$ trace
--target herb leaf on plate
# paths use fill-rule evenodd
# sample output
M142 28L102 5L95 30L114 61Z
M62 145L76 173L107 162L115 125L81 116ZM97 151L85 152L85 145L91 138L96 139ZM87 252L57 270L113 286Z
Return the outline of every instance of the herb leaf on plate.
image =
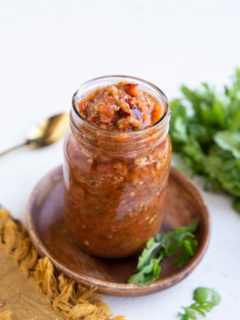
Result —
M138 259L137 272L129 278L128 282L134 284L143 285L148 285L154 282L159 278L161 270L161 266L160 264L163 259L167 257L174 256L174 262L179 268L183 268L189 261L194 255L198 247L198 242L196 238L194 233L198 227L198 223L195 219L192 223L187 226L180 227L166 234L161 232L157 234L154 238L149 239L144 249Z

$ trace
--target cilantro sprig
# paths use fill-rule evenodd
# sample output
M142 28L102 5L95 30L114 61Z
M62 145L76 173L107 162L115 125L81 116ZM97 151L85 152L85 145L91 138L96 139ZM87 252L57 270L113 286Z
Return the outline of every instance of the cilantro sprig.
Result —
M194 231L196 231L198 223L195 219L192 223L187 226L177 228L175 230L165 234L161 232L157 234L154 238L149 239L143 251L138 260L137 272L129 278L128 282L134 284L142 285L143 286L148 285L154 282L160 277L161 267L160 263L164 258L172 256L174 257L174 262L179 268L183 268L189 261L194 255L198 247L198 242L195 236Z
M173 100L171 104L172 117L170 127L170 133L173 145L173 150L181 154L187 166L189 175L203 175L205 182L205 189L213 191L223 191L233 196L233 205L236 211L240 212L240 69L237 70L230 86L225 86L222 92L218 93L205 82L198 90L192 90L185 86L181 87L182 98Z
M202 287L199 288L195 289L193 296L194 303L187 307L183 307L183 309L179 314L179 318L182 320L195 320L199 319L199 315L201 317L206 317L206 313L210 311L221 302L221 298L217 291L213 289Z

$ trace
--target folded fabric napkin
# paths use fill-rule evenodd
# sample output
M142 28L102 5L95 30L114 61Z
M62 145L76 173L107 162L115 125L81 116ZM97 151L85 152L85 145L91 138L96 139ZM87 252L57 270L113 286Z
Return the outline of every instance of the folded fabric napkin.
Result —
M125 320L125 317L121 316L113 317L109 308L102 300L101 297L94 292L94 288L88 289L78 284L61 273L57 272L48 257L40 258L35 249L26 231L19 221L14 220L6 209L0 207L0 320L58 320L62 319L73 320Z

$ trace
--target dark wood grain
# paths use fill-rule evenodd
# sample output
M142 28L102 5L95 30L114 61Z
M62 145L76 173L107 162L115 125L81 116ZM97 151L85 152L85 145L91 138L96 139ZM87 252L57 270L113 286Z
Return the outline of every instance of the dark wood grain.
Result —
M159 291L171 286L177 283L187 276L198 264L206 251L208 245L210 230L210 225L208 212L200 194L194 185L184 176L175 169L171 169L170 176L164 208L164 220L162 229L168 231L177 227L190 223L194 218L198 218L200 223L197 235L200 244L197 253L187 266L181 270L177 269L170 259L166 259L162 265L162 270L160 279L152 285L142 287L126 283L129 276L133 274L135 270L137 262L137 256L128 258L115 260L97 258L89 255L80 250L73 241L65 226L63 218L64 211L63 192L63 183L62 168L58 167L45 176L38 184L35 188L30 198L27 210L27 223L30 235L34 244L41 255L47 255L58 269L62 271L70 277L87 286L97 286L99 292L112 295L125 296L131 296L144 295Z

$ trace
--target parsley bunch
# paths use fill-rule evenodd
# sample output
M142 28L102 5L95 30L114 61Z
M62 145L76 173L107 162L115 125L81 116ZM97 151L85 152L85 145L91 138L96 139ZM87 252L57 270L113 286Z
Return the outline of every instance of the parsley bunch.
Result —
M173 145L173 150L180 153L187 164L188 172L193 175L199 174L205 177L205 189L213 191L224 191L234 197L234 208L240 213L240 69L237 70L230 86L225 86L223 92L219 94L205 82L198 90L192 90L184 86L180 89L183 95L182 99L176 99L171 102L172 117L170 127L170 133Z
M210 311L216 306L220 303L221 299L219 294L213 289L206 288L202 287L195 289L193 296L193 300L196 301L188 307L183 307L183 311L179 313L179 316L181 320L194 320L198 319L198 316L201 316L206 317L206 312Z
M188 262L194 255L196 251L198 246L198 242L193 232L196 231L198 225L198 221L194 221L189 225L184 227L180 227L166 234L160 232L153 238L149 239L143 251L138 260L137 272L129 278L128 282L134 284L143 285L148 285L156 281L159 277L161 270L160 262L167 257L174 256L174 263L180 268L184 267Z

